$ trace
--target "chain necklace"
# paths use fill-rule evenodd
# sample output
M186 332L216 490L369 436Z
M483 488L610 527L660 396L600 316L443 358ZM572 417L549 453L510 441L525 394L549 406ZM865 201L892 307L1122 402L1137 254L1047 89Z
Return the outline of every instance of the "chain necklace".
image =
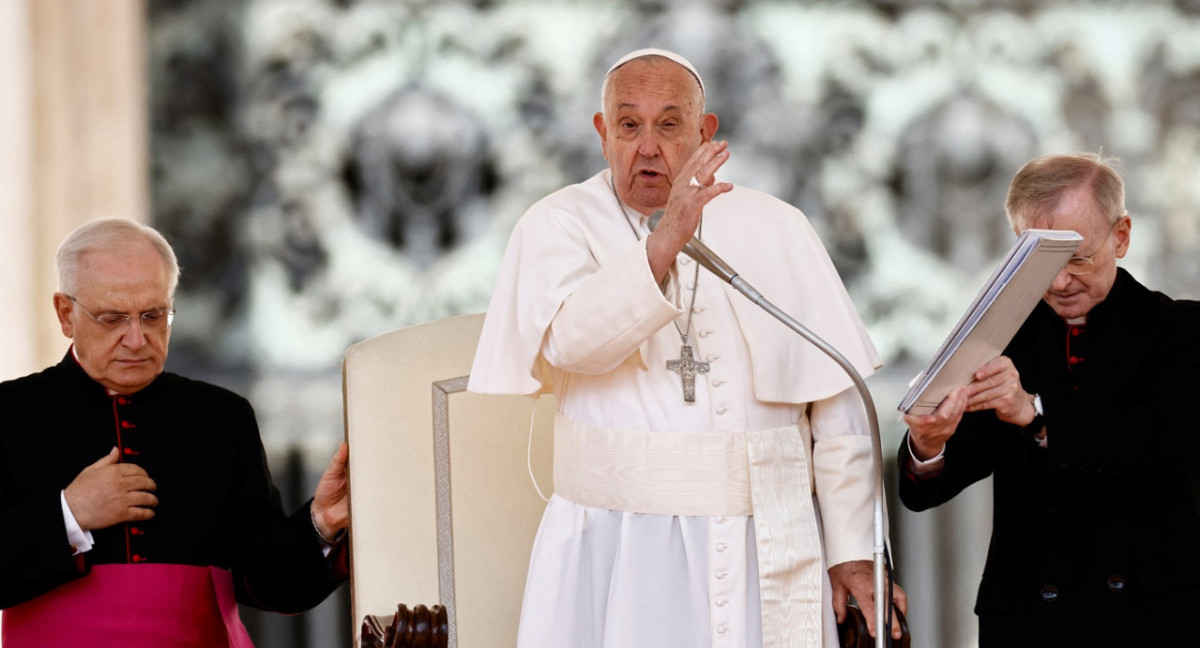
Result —
M680 358L666 360L666 369L681 375L684 402L695 402L695 375L708 373L711 364L694 359L693 349L689 342L698 288L700 264L697 262L691 286L692 294L685 328L680 329L676 320L671 320L681 339ZM618 194L610 176L610 188L635 238L640 241L641 237ZM702 237L703 225L703 214L701 214L697 238Z

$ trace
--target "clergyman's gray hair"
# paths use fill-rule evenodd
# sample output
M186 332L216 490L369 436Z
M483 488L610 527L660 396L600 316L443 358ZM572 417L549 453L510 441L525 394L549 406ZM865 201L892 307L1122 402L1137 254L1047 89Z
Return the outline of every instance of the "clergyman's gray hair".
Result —
M1024 229L1041 217L1051 214L1064 194L1073 189L1087 187L1097 207L1110 224L1126 215L1124 183L1119 170L1119 159L1088 152L1077 154L1046 154L1029 161L1015 175L1010 185L1004 208L1015 231Z
M68 295L74 295L79 286L80 269L83 257L91 251L120 249L138 241L148 242L160 255L165 263L170 281L168 296L172 298L178 284L180 272L176 255L167 240L155 229L132 220L117 218L107 218L88 222L71 232L60 245L56 254L56 265L58 277L58 291Z

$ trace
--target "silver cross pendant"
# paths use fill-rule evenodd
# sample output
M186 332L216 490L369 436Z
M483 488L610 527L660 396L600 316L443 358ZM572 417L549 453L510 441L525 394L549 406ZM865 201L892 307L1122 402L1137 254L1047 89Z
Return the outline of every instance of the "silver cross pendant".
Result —
M670 371L677 373L682 377L683 389L684 402L695 402L695 375L709 372L710 367L709 363L695 360L691 345L684 344L681 348L680 358L666 361L666 368Z

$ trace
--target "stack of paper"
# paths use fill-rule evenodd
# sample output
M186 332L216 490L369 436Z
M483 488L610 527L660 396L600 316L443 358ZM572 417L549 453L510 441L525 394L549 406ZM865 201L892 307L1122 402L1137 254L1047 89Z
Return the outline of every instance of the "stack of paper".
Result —
M974 373L984 364L1000 355L1044 293L1078 248L1083 238L1075 231L1026 229L1019 237L1001 264L993 273L928 365L914 380L898 409L908 414L930 414L953 389L972 382Z

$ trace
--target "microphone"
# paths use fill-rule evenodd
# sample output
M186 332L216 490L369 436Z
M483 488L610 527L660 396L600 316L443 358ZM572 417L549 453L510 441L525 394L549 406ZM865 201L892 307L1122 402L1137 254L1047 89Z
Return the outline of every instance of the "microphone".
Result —
M683 247L682 252L689 256L711 272L727 282L733 283L738 273L694 235ZM647 224L652 233L657 227L665 213L663 209L657 209L650 215Z

